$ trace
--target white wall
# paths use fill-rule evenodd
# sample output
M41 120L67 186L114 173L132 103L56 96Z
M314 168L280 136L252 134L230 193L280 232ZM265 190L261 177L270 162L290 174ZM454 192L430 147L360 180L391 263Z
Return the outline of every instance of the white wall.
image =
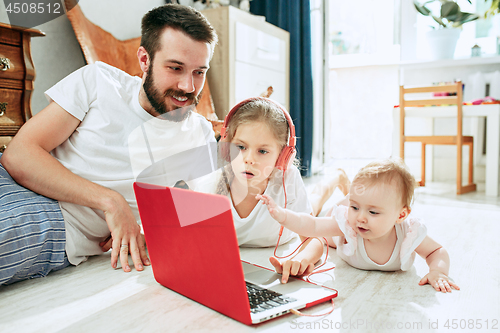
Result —
M328 153L328 158L332 159L377 159L390 157L392 152L392 109L398 102L398 65L372 66L330 69L330 89L329 93L330 103L331 121L327 130L329 132L332 144Z
M390 157L392 153L392 109L398 102L398 67L400 56L399 44L394 40L398 38L397 27L399 16L393 14L399 12L399 3L393 0L352 2L339 0L325 0L329 5L329 34L331 55L328 62L328 97L329 113L325 130L326 144L325 160L328 165L335 160L362 159L377 159ZM360 52L352 52L358 48Z
M44 91L75 70L85 65L85 61L79 45L76 39L70 23L65 15L36 27L34 27L46 33L45 37L32 38L32 56L36 70L35 89L32 96L32 113L35 114L49 104L44 95ZM82 0L78 2L86 16L93 22L111 33L119 39L125 39L140 36L140 24L142 16L152 8L164 4L164 0L145 0L141 1L123 0L102 1L98 0ZM0 0L0 22L10 24L5 8L4 2Z

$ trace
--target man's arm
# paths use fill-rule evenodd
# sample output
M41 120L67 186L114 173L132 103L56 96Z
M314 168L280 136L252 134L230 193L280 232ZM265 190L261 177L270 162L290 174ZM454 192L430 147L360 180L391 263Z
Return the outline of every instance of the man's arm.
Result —
M113 237L113 248L111 256L111 264L115 268L119 252L122 266L125 271L129 271L128 260L128 253L129 249L137 270L143 270L142 264L149 264L144 245L140 233L140 229L131 210L123 196L116 192L78 176L66 168L49 153L51 151L68 139L81 122L53 101L48 106L28 121L9 144L0 161L16 182L33 191L59 201L64 201L101 210L105 213L106 221Z

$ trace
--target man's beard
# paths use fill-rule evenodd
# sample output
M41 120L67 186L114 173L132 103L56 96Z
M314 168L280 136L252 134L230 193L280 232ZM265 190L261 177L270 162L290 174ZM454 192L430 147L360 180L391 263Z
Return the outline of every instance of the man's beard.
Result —
M195 106L198 105L201 94L196 95L192 93L186 93L181 90L169 89L162 94L155 86L153 76L153 67L151 63L150 69L147 73L143 87L146 95L153 109L163 118L176 121L182 121L189 114L188 110L194 110ZM172 96L181 97L186 97L191 103L186 107L177 107L173 106L168 109L165 101L167 97L174 97ZM176 111L178 112L171 112Z

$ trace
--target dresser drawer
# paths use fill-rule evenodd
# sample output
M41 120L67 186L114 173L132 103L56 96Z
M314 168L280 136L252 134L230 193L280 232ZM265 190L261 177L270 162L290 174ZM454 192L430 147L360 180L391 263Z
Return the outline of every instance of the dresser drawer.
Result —
M12 139L12 137L10 136L0 136L0 153L4 153L3 152L8 144Z
M24 62L21 48L16 46L4 44L0 44L0 58L6 58L10 64L10 68L6 70L3 70L4 66L0 66L0 79L14 79L23 80L25 75Z
M11 126L21 126L24 122L24 120L21 112L22 108L22 98L23 90L5 89L0 88L0 103L8 103L5 107L5 111L0 111L0 127Z

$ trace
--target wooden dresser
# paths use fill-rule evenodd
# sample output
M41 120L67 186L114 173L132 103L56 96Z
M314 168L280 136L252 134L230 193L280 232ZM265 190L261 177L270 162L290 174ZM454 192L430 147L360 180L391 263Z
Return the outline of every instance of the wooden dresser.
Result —
M33 82L35 78L35 71L31 55L31 37L38 36L45 36L44 32L34 29L27 29L0 23L0 152L4 151L7 145L20 128L31 116L31 95L34 88Z
M222 6L214 9L207 9L202 12L217 31L219 42L215 49L213 57L210 63L210 69L207 74L207 78L218 118L222 120L232 107L244 99L257 96L266 91L269 86L273 87L274 91L270 98L282 104L285 108L289 110L289 33L265 21L264 17L254 15L233 6Z

